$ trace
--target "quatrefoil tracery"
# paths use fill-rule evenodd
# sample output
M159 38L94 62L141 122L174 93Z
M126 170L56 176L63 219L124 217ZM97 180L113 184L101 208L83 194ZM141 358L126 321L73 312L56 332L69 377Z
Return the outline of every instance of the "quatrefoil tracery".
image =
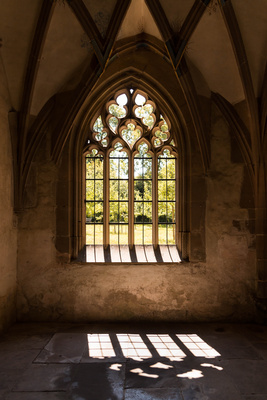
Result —
M107 148L112 140L112 136L120 136L128 145L132 149L139 140L145 135L148 139L147 135L149 135L152 146L159 149L164 145L168 143L175 147L173 139L169 142L170 136L170 126L160 114L160 121L157 122L156 115L156 106L154 102L148 99L148 97L145 93L138 90L134 92L131 89L130 92L124 90L116 93L113 99L106 104L106 108L105 127L101 115L95 121L93 126L92 139L103 147ZM125 120L128 115L131 119ZM128 109L132 103L133 104L132 108ZM140 125L138 122L140 119ZM132 102L130 100L132 97Z

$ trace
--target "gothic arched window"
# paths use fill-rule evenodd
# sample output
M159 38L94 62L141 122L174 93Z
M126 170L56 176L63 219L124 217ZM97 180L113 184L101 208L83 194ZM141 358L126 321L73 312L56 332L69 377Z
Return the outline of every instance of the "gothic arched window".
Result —
M130 245L154 245L154 249L159 245L177 245L177 150L171 130L170 122L153 101L141 90L126 89L118 92L114 95L113 99L104 104L96 116L92 119L85 156L86 182L85 199L86 245Z

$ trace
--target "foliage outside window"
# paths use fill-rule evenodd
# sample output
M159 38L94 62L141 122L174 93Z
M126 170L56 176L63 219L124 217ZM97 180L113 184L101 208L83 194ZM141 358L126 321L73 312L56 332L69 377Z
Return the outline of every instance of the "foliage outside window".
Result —
M171 133L170 124L147 94L139 90L125 89L115 94L114 98L105 104L98 114L91 122L85 159L86 179L85 211L86 215L86 244L143 245L176 244L177 188L177 153L175 143Z

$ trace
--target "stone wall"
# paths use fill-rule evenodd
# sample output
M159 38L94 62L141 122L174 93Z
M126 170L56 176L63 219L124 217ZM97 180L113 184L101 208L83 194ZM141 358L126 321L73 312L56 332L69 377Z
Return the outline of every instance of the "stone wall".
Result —
M10 108L8 90L6 83L4 70L1 57L0 58L0 147L1 151L0 164L0 213L1 217L0 230L0 307L0 332L10 325L15 319L16 276L17 256L17 237L16 218L13 213L13 195L12 152L8 118L8 113Z
M98 320L161 320L170 321L253 320L255 316L254 311L254 299L256 274L254 236L249 215L249 210L241 205L241 197L252 192L248 184L244 190L245 169L242 161L231 160L231 132L220 114L214 109L212 115L211 142L211 165L206 177L201 180L200 188L206 194L199 199L200 194L191 189L192 223L199 224L199 233L206 236L206 262L184 262L179 264L151 265L130 265L116 264L98 265L66 261L65 257L60 258L55 246L56 225L58 217L57 200L58 170L49 157L49 141L44 142L37 155L32 174L35 185L28 185L28 198L33 200L20 218L19 240L18 299L18 320L23 321L69 321L84 322ZM201 201L199 217L193 208ZM196 178L191 181L198 184Z

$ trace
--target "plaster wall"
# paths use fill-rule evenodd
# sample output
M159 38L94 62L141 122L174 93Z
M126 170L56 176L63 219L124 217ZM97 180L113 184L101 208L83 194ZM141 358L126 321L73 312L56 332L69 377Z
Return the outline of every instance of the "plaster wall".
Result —
M13 213L13 186L12 159L11 140L9 128L8 116L8 112L10 108L8 89L6 82L4 70L1 57L0 58L0 147L1 151L0 164L0 213L1 217L0 228L0 305L0 332L9 326L15 319L15 304L16 282L17 252L17 237L16 218Z
M244 164L231 161L231 144L229 128L220 115L213 109L211 135L211 167L205 179L207 198L205 199L206 213L199 209L203 235L206 230L206 262L185 262L178 264L152 265L144 264L132 265L114 264L98 265L74 262L67 263L58 257L55 246L57 207L57 168L51 161L45 144L40 150L35 163L34 185L28 187L29 197L36 200L20 217L19 242L18 295L18 320L23 321L72 321L81 322L101 320L154 320L171 321L253 320L254 315L255 257L254 235L249 228L249 211L239 205L243 189ZM198 219L196 211L193 218ZM192 198L192 208L195 203Z

